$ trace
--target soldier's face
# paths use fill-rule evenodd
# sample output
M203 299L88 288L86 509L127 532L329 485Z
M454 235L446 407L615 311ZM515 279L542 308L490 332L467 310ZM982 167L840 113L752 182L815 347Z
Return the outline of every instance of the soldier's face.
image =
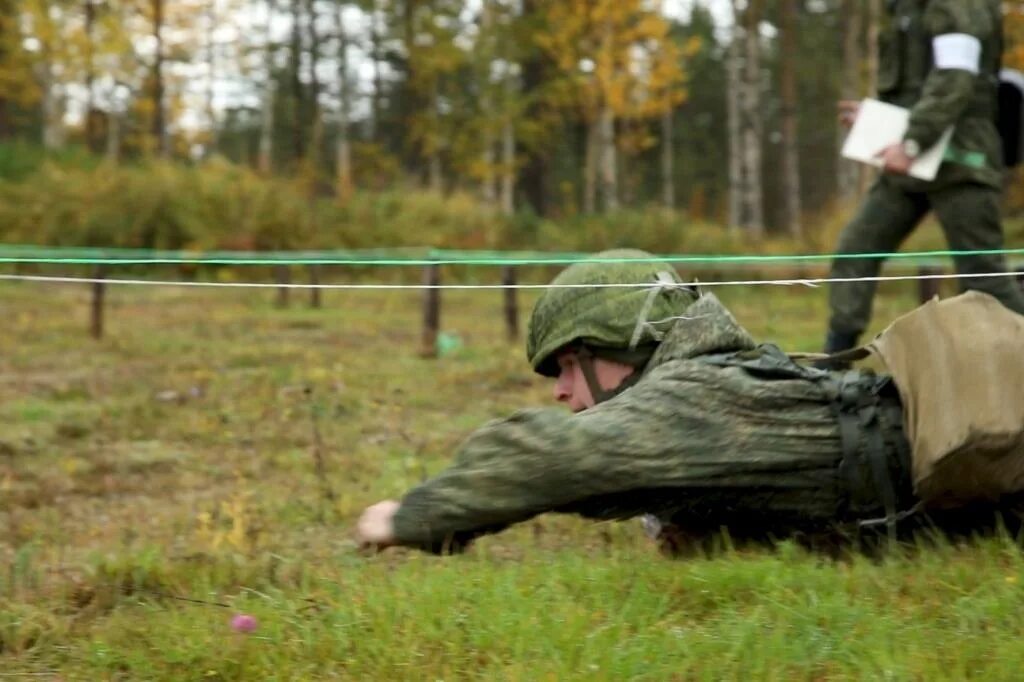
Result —
M594 406L596 403L582 369L579 359L574 351L562 351L557 358L560 372L553 389L554 398L559 402L566 404L572 411L577 413ZM601 358L593 358L594 373L602 390L611 390L619 386L623 380L634 372L634 367Z

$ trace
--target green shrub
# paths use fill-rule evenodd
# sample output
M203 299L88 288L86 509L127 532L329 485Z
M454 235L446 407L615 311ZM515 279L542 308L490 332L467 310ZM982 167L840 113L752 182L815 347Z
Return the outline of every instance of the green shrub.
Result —
M32 157L23 170L3 175L3 152L0 148L0 241L41 245L206 250L280 250L424 247L455 249L511 249L584 252L629 246L661 253L721 253L800 250L796 243L776 239L754 246L742 237L717 226L691 220L682 212L653 208L624 209L610 214L570 217L555 222L524 212L509 218L464 192L442 195L400 187L378 192L358 191L344 205L331 196L313 196L300 178L263 178L250 169L216 158L195 166L152 160L130 165L91 164Z

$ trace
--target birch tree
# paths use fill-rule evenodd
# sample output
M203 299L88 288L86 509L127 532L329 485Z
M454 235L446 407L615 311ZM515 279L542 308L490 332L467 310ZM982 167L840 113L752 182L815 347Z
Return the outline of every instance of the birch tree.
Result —
M754 240L760 240L764 233L762 167L762 153L763 121L761 111L761 93L762 87L760 26L763 8L763 0L748 0L742 8L739 0L732 0L735 32L730 58L736 62L730 65L730 74L737 79L737 145L734 149L738 166L735 170L736 182L729 190L738 194L735 205L737 224Z
M260 106L261 110L257 168L262 175L269 176L273 169L273 144L276 80L274 76L275 67L274 63L275 47L272 28L276 5L275 0L264 0L265 19L262 30L263 37L262 56L263 76L264 80Z
M782 113L782 141L784 204L785 210L784 224L790 236L799 239L803 236L801 217L802 211L799 159L799 143L798 130L799 104L797 92L797 59L798 45L796 0L779 0L780 26L780 93Z
M349 72L348 50L350 42L346 28L344 15L347 3L338 1L335 8L335 17L338 101L338 129L335 158L336 174L336 191L339 201L346 202L351 198L353 187L352 174L350 130L350 118L352 91L351 76Z
M150 0L152 28L152 36L154 40L154 53L153 57L151 90L152 102L152 134L155 142L158 155L165 158L170 155L170 147L166 121L164 66L164 39L163 34L164 28L165 4L166 0Z
M733 8L734 22L727 53L726 62L727 85L726 90L728 126L728 171L729 184L728 201L729 205L728 216L728 226L731 233L739 230L744 222L743 199L742 189L745 178L742 139L742 95L744 86L743 73L742 29L739 24L739 15L734 3Z
M862 95L862 69L863 13L861 0L842 0L841 11L843 32L842 41L842 70L840 88L840 97L844 100L859 100ZM844 200L852 200L857 193L860 168L857 162L841 159L838 167L839 171L838 184L840 197ZM840 148L846 135L845 129L839 125L838 144Z

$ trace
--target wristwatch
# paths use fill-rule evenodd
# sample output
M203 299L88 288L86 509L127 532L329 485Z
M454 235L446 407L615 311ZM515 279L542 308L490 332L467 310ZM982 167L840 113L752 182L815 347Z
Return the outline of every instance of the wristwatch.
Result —
M921 151L920 145L916 140L910 139L904 139L901 146L905 155L911 159L915 159L920 155Z

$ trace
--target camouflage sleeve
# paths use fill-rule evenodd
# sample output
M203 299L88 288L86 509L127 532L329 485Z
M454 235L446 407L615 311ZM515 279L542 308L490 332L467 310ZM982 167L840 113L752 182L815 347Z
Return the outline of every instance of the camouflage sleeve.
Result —
M699 497L685 492L711 488L723 491L757 488L773 490L775 503L813 513L820 507L831 513L835 459L840 450L834 417L812 382L762 382L740 370L722 370L701 362L675 361L664 364L622 395L576 415L556 409L528 410L480 428L464 443L452 467L405 494L394 522L398 543L435 551L455 550L477 535L493 532L551 510L578 513L591 518L623 518L651 510L651 491L668 493L673 503L683 499L699 505Z
M672 401L659 387L659 382L646 380L618 398L576 415L557 409L523 410L509 419L493 422L476 431L463 445L453 466L405 495L395 521L397 539L402 544L434 550L456 549L470 538L588 498L642 488L664 486L667 480L680 478L679 461L688 449L684 433L700 431L697 415L667 414Z
M921 98L911 109L910 120L905 138L914 140L924 149L928 149L938 141L944 131L959 120L969 105L975 90L977 79L985 76L964 68L940 68L940 63L934 63L925 81ZM926 31L931 36L948 38L955 35L954 41L973 38L983 45L992 45L993 22L985 8L983 0L933 0L925 11L924 19Z
M553 476L561 473L560 459L573 456L571 442L581 436L567 436L575 424L572 415L553 410L529 410L520 412L508 419L490 423L479 429L464 443L451 467L405 494L395 521L395 531L400 544L438 551L455 551L477 535L499 531L513 523L522 521L557 506L574 488L552 486Z

